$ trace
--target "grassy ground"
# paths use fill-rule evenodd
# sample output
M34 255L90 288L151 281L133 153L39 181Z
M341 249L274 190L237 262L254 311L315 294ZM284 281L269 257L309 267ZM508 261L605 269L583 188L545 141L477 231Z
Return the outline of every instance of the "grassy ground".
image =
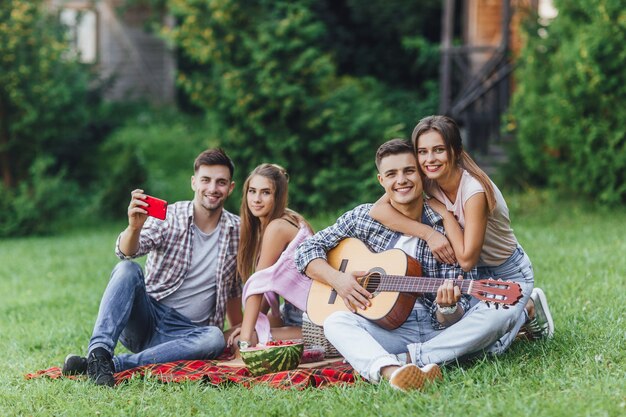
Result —
M52 237L3 240L0 244L0 368L3 382L0 388L0 415L221 415L264 415L323 416L404 415L447 416L451 415L614 416L626 414L625 333L626 210L599 211L533 194L509 199L516 233L533 262L536 273L536 284L544 289L549 299L556 326L556 337L550 342L518 342L503 356L444 369L444 381L425 390L407 395L393 391L388 385L373 386L362 382L353 387L303 391L280 391L262 387L247 389L239 387L215 388L203 383L164 384L148 379L137 379L114 389L98 388L89 383L67 380L24 380L25 373L61 364L67 352L85 352L100 299L111 269L117 261L113 254L114 240L120 229L119 225L66 233ZM327 222L319 220L313 224L318 228Z

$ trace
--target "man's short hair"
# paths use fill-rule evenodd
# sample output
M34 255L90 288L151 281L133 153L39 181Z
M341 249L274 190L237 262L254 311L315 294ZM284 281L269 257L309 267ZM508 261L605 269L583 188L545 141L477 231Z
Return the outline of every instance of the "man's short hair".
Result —
M394 155L403 154L407 153L414 154L414 150L412 145L406 140L398 138L394 138L380 145L376 153L375 163L378 170L382 159L390 155Z
M215 148L213 149L208 149L199 154L195 160L194 165L194 174L203 165L220 165L228 167L230 174L231 179L233 178L235 166L231 159L226 154L223 149L219 148Z

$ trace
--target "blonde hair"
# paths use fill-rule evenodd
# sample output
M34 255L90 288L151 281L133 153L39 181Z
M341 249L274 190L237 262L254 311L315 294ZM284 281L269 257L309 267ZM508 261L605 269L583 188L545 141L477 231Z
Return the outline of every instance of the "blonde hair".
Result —
M438 115L433 115L421 119L413 130L412 139L414 150L417 154L419 136L431 131L435 131L439 133L443 139L448 153L453 160L455 166L466 170L477 180L481 183L486 195L489 213L492 213L496 206L496 201L494 189L491 181L487 174L475 163L468 153L464 150L460 133L458 126L454 120L446 116ZM424 182L424 189L430 196L434 185L433 181L428 179L421 170L419 170Z
M254 272L260 251L265 226L275 219L285 217L296 224L304 223L308 224L301 215L287 208L288 200L288 187L289 177L286 170L278 165L265 163L256 167L248 176L243 187L243 196L240 209L241 227L239 246L237 257L237 271L244 281ZM273 184L274 192L274 206L265 225L258 218L253 215L248 205L247 196L251 179L257 175L265 177Z

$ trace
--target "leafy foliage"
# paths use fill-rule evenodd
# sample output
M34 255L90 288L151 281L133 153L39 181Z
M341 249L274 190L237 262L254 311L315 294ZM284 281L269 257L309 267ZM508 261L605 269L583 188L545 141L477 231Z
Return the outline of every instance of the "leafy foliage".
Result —
M214 120L187 116L173 111L148 108L133 117L128 119L127 123L108 137L98 150L100 157L95 167L99 176L96 182L98 186L94 193L95 197L93 210L101 212L104 217L113 218L125 217L131 190L141 187L147 193L164 199L170 202L192 199L190 179L193 174L193 162L198 153L209 147L217 146L215 139L218 130ZM229 200L227 208L238 213L238 205Z
M372 78L357 78L339 74L331 53L324 49L327 28L312 11L312 0L302 0L297 2L259 0L251 2L183 0L171 0L170 5L179 25L165 33L182 51L187 58L199 64L197 68L179 74L178 80L196 105L219 114L225 127L222 143L238 164L238 181L258 163L269 161L284 165L291 172L292 202L295 207L306 212L335 210L373 197L377 191L373 178L373 157L376 147L386 139L400 135L413 120L401 120L384 99L387 92L385 85ZM395 108L416 109L407 102L395 103Z
M54 17L43 13L41 1L7 0L0 3L0 156L3 168L4 186L12 187L29 172L32 156L41 153L54 154L64 146L64 138L86 123L88 112L88 92L89 73L76 62L64 57L68 50L63 29Z
M76 206L77 199L71 195L77 191L76 182L67 175L68 169L81 165L85 153L92 149L90 140L97 136L89 132L90 110L94 108L94 96L89 93L90 72L69 57L64 30L55 17L44 12L42 1L8 0L0 3L0 163L2 179L1 190L4 211L0 216L0 235L44 232L49 229L54 218L71 214L69 208ZM74 205L67 204L72 199Z
M312 9L326 28L324 49L331 51L339 73L358 77L371 76L388 85L415 91L423 91L425 80L434 80L438 79L440 26L442 1L438 0L424 0L417 2L409 2L402 0L319 0L312 4Z
M67 213L67 208L79 204L82 200L76 197L78 193L78 186L73 182L67 180L65 170L53 176L48 173L53 162L52 158L44 156L36 158L30 168L28 179L23 181L14 189L0 188L0 236L36 234L50 231L54 221L64 213Z
M101 157L99 147L104 138L127 118L137 113L142 103L106 103L102 101L104 85L96 81L90 68L76 61L77 57L69 48L66 37L67 31L59 22L56 14L50 14L42 1L9 0L0 4L0 172L2 176L1 194L0 236L50 232L55 227L80 216L93 217L93 197L101 194L93 192L102 176L97 168Z
M547 26L529 25L527 32L527 44L522 54L521 65L517 73L518 84L514 98L508 127L517 134L514 152L514 168L521 180L571 191L611 204L626 203L626 107L622 104L626 103L626 51L623 46L626 35L626 11L621 0L557 1L558 17Z
M431 0L408 6L404 2L376 0L365 3L349 0L246 1L222 0L126 0L118 5L122 14L127 8L148 6L156 16L145 24L155 29L165 13L175 15L177 24L162 31L176 49L183 110L205 117L206 122L181 116L166 116L159 110L136 111L140 106L101 103L100 86L95 89L89 68L74 62L65 42L63 27L42 9L43 1L8 0L0 5L0 172L3 178L1 235L46 231L57 217L68 219L81 214L95 218L123 215L130 189L139 187L172 201L189 197L187 168L195 155L207 146L222 145L236 161L236 180L240 185L248 172L261 161L279 162L291 172L292 206L310 215L333 212L375 197L380 192L374 177L373 155L377 145L392 137L407 136L416 119L436 109L437 92L436 77L438 22L439 1ZM42 180L58 181L67 202L60 211L54 197L28 202L39 210L29 210L26 200L43 196L37 188ZM227 208L237 212L238 194L228 201ZM38 155L43 161L33 170ZM36 217L49 212L45 221ZM122 129L105 139L121 124Z

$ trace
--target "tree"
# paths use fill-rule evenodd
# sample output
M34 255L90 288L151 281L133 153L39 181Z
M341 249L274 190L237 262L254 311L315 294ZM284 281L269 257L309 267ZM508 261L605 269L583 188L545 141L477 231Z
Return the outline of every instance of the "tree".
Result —
M0 161L3 186L8 189L13 189L19 181L27 177L35 155L53 155L63 144L64 136L86 123L88 107L86 103L89 74L80 64L66 57L68 51L63 29L54 17L44 12L41 0L5 0L0 3Z
M67 215L70 202L76 203L76 184L66 179L64 164L58 157L68 150L69 140L76 140L89 119L88 90L89 72L69 57L63 29L54 17L45 12L41 1L19 0L5 0L0 3L0 171L2 178L0 189L0 236L41 232L48 229L52 220L58 217L60 212Z
M534 184L544 184L609 204L626 203L626 87L626 50L623 43L626 38L626 11L622 0L569 0L556 2L558 17L547 26L530 24L527 29L527 42L521 56L521 65L515 76L518 82L513 99L508 127L516 134L513 164L518 178Z
M406 90L419 91L425 88L425 80L437 81L439 66L439 47L442 1L438 0L407 1L403 0L318 0L312 4L313 10L325 26L325 43L324 48L332 52L339 73L358 77L371 76L388 85Z
M269 161L284 165L291 174L291 205L306 213L335 211L376 197L380 191L374 176L373 154L378 145L392 137L407 137L418 118L436 111L438 54L435 40L439 35L439 0L429 0L408 4L400 0L373 0L365 3L353 0L128 0L125 4L149 6L155 13L153 23L177 50L178 84L183 92L185 108L199 109L219 124L219 142L226 148L237 164L236 179L239 183L256 164ZM173 26L161 27L163 12L175 17Z
M292 201L297 208L307 212L336 210L372 198L379 192L375 185L373 157L376 147L391 136L398 136L412 121L399 120L397 112L383 99L388 93L385 85L370 77L358 78L339 74L331 52L325 49L327 28L314 13L312 1L261 0L246 2L230 0L170 0L170 10L177 19L177 25L164 33L196 67L179 73L178 80L195 104L209 111L217 111L225 127L223 135L226 147L237 162L240 179L259 162L269 161L285 165L292 174ZM415 105L408 100L395 103L396 108L414 109Z

